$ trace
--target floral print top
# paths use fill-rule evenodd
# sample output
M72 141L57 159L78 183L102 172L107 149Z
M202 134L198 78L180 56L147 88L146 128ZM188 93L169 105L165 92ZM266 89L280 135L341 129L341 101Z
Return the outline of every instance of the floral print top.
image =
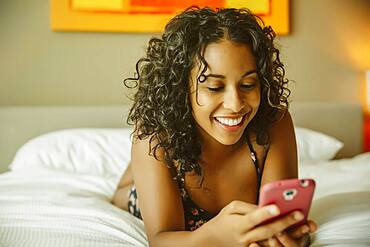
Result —
M185 189L185 184L182 184L182 186L180 186L180 192L181 194L184 211L185 225L185 230L191 231L195 230L208 221L214 217L211 213L204 209L198 206L191 198L187 192L186 187Z

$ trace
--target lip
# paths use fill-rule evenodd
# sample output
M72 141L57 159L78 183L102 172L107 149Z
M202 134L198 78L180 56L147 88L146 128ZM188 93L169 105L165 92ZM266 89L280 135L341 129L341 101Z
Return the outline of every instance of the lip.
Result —
M220 122L215 118L217 117L214 117L215 122L224 129L228 131L234 132L237 131L243 127L245 119L247 115L248 114L245 114L241 117L243 117L241 122L238 125L232 126L225 125ZM232 116L234 117L229 117L232 118L236 118L236 116ZM240 117L239 115L238 118ZM225 117L224 115L223 117Z

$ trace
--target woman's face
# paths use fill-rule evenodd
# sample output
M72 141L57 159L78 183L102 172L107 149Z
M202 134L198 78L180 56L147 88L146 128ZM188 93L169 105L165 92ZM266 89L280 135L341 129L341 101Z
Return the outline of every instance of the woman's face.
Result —
M191 72L190 78L191 92L190 96L193 115L200 133L202 142L212 138L225 145L232 145L238 142L243 134L244 130L256 114L260 103L260 84L257 76L255 59L250 48L246 45L225 40L216 43L212 43L207 46L203 54L208 66L204 74L206 78L205 82L197 82L198 77L203 68L197 62ZM196 88L196 83L198 83L198 88Z

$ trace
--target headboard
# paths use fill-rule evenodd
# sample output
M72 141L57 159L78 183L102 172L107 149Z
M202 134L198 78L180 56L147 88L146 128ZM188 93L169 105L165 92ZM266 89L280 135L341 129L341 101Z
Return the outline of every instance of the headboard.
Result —
M293 102L290 109L295 126L305 127L314 130L319 131L337 138L344 143L344 147L339 152L335 158L341 158L350 157L363 152L363 113L361 105L352 103L334 102L317 102L313 103Z
M117 128L127 126L125 116L127 116L128 106L97 106L75 107L48 107L44 106L14 107L0 107L0 173L6 171L17 150L27 141L41 134L56 130L67 128L95 127L108 128ZM357 154L362 151L362 111L360 106L355 104L339 103L303 103L293 102L291 105L291 112L295 125L320 131L336 137L346 144L338 155L338 158L349 157Z

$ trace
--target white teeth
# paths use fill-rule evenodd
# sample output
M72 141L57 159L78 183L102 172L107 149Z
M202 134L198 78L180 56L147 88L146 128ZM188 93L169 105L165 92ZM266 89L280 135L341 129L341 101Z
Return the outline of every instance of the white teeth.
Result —
M225 125L232 126L234 126L240 124L243 118L244 117L236 118L230 118L216 117L216 120Z

